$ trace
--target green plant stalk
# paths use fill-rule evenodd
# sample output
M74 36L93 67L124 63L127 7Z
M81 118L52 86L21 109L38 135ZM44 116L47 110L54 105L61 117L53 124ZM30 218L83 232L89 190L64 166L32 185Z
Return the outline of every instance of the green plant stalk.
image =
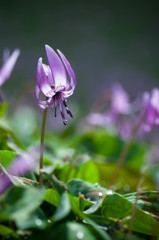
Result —
M41 137L40 152L40 159L39 174L39 184L42 185L43 185L43 160L44 144L45 129L46 121L47 113L47 109L45 109L43 115L43 120L42 124Z
M128 234L127 236L129 240L130 238L132 233L134 221L136 212L137 204L137 203L139 196L140 189L144 180L144 176L142 174L137 185L136 191L136 195L135 202L132 208L131 220L130 222Z

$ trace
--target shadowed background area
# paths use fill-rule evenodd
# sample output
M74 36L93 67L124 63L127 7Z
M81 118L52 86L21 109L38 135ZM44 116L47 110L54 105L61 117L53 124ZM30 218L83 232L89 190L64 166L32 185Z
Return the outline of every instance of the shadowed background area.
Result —
M21 53L10 80L4 84L3 89L5 96L10 100L17 98L24 98L34 102L34 88L36 81L36 71L37 61L39 57L43 57L45 62L47 62L44 46L46 43L55 49L58 48L63 52L70 62L76 74L77 80L77 86L74 94L68 102L75 101L80 105L85 104L86 109L90 109L90 105L105 87L110 87L113 82L121 82L127 91L133 95L145 90L150 90L153 86L158 86L159 80L159 69L158 65L159 61L159 31L158 27L159 21L159 9L157 1L127 1L123 0L115 1L104 1L100 0L92 1L33 1L15 0L13 1L1 1L0 6L0 27L1 31L0 44L1 58L3 49L8 48L12 50L20 47ZM24 92L30 93L31 97L23 96Z

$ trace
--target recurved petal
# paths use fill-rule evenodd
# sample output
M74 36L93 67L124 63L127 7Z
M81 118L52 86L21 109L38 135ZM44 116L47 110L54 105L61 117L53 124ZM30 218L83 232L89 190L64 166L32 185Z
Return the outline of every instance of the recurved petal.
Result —
M69 62L61 51L57 49L58 52L67 70L71 81L71 85L73 89L75 88L76 84L76 79L75 74Z
M1 87L3 83L9 78L14 67L18 57L20 53L20 50L18 49L16 49L12 54L5 62L2 67L0 71L0 85Z
M44 94L44 95L48 97L52 97L54 94L52 93L54 93L50 85L49 84L47 76L44 70L42 62L42 58L41 57L38 61L37 70L37 84L39 88Z
M55 82L55 89L60 85L65 86L66 88L67 84L67 78L65 69L62 62L59 57L55 52L50 46L46 45L45 48L46 48L46 52L49 64L53 77L53 78Z
M38 86L36 84L35 91L35 95L38 102L40 108L44 109L49 107L52 105L50 104L51 100L49 100L54 98L51 98L45 101L44 100L40 100L39 96L40 94L40 90Z
M66 99L73 94L74 90L72 87L71 89L67 90L61 92L62 97Z

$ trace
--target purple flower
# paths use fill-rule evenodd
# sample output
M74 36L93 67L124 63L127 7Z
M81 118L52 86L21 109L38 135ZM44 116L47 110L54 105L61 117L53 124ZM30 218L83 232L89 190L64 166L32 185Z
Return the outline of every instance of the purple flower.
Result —
M6 80L10 77L11 73L12 72L18 57L20 53L20 51L21 50L17 49L12 53L13 54L9 56L8 51L6 52L5 50L4 55L4 63L1 69L0 70L0 88Z
M88 123L93 124L91 125L109 126L113 124L117 125L118 132L121 138L126 139L130 137L132 130L136 121L136 119L132 118L132 114L139 111L142 105L138 103L138 100L135 100L135 101L131 103L129 97L129 96L119 83L115 84L114 83L110 91L106 91L110 94L109 100L110 102L109 107L110 108L103 113L92 113L88 115L86 119Z
M129 97L127 93L122 87L121 85L116 83L112 87L111 105L111 106L109 114L110 120L111 121L116 122L120 114L129 114L131 111L131 109L129 101Z
M28 172L30 170L34 168L35 167L36 157L36 152L32 151L30 153L26 153L21 156L18 156L14 162L10 165L7 171L6 171L0 163L0 194L4 193L7 189L9 187L12 185L12 178L16 175L21 176Z
M106 124L110 123L110 120L108 116L106 115L108 114L102 113L90 113L86 118L86 120L89 124L101 126L105 126Z
M73 117L73 115L69 109L68 109L66 101L67 101L67 98L73 94L76 84L76 78L73 70L70 64L66 58L60 50L56 50L60 56L60 58L53 49L47 45L45 47L49 65L46 65L42 63L42 59L41 57L38 61L37 70L37 84L35 90L35 94L38 101L39 105L42 109L48 108L50 107L55 108L55 118L56 116L56 108L59 107L63 121L64 125L68 124L67 123L67 120L65 116L65 114L64 107L66 110L67 114L71 117ZM41 91L46 98L46 100L40 100L39 97ZM65 67L67 71L70 78L70 81L67 80L67 76L66 74Z
M129 97L125 90L124 90L120 84L117 83L113 85L110 92L110 105L109 110L104 112L105 113L94 113L89 115L87 119L89 123L97 125L103 125L111 123L116 123L118 119L118 117L122 114L130 114L131 112L131 105L129 102Z
M153 126L159 125L159 89L155 88L156 89L153 89L151 94L147 92L144 93L143 98L143 102L145 114L145 119L146 121L142 126L145 131L150 131Z

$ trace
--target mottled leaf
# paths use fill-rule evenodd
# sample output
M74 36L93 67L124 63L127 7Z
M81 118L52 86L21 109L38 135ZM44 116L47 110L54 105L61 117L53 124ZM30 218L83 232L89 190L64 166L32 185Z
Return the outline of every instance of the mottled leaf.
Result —
M116 193L112 193L111 195L107 195L104 200L102 206L102 215L107 218L112 218L116 220L119 220L124 219L128 217L131 217L133 204L132 202L125 198L121 195ZM137 207L135 213L134 223L133 226L133 230L142 233L150 235L158 235L159 233L159 223L147 212L145 212ZM130 220L124 222L124 223L128 228L130 224Z

